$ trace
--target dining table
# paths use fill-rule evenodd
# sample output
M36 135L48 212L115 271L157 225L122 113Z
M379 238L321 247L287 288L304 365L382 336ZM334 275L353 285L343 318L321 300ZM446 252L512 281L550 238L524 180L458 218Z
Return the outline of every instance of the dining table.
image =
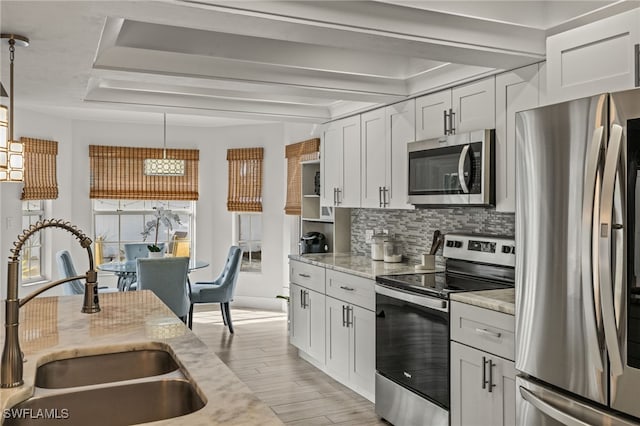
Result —
M117 288L121 291L127 291L133 283L137 281L136 270L137 260L130 260L128 261L103 263L97 266L97 269L101 271L110 272L114 273L118 277ZM188 267L188 272L198 269L204 268L209 266L209 262L197 259L190 259Z

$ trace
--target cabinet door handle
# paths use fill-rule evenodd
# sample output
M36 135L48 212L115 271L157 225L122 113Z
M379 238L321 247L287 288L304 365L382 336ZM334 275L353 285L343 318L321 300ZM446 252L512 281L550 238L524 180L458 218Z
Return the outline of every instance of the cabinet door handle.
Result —
M379 207L383 207L383 188L381 187L379 187Z
M487 361L485 356L483 356L482 359L482 389L486 389L487 382L486 377L486 367Z
M636 87L640 87L640 44L636 44L634 47L635 53L635 85Z
M493 383L493 367L495 367L497 365L493 363L492 360L490 360L488 361L489 365L489 375L488 392L490 392L491 393L493 388L497 386Z
M300 307L303 308L304 308L304 292L301 288L300 293Z
M348 291L353 291L356 289L346 286L340 286L341 289Z
M388 198L387 200L387 195L389 191L390 190L386 187L384 187L383 190L383 207L385 207L389 205Z
M443 111L444 115L444 135L448 135L448 131L447 127L448 117L447 110L445 110Z
M337 199L337 203L335 203L339 206L340 205L342 201L341 200L341 194L342 190L340 188L336 188Z
M344 305L342 305L342 324L344 328L346 325L346 306Z
M349 306L347 306L347 319L346 326L348 327L352 327L353 325L353 308Z
M301 277L306 278L310 278L311 276L309 274L299 273L298 275Z
M450 107L449 112L449 134L451 135L455 134L456 129L455 128L455 113Z
M333 202L334 206L337 205L337 195L336 197L337 191L336 193L337 189L338 188L333 188Z
M475 331L479 334L488 336L496 338L500 338L501 337L501 333L492 331L487 329L476 328Z

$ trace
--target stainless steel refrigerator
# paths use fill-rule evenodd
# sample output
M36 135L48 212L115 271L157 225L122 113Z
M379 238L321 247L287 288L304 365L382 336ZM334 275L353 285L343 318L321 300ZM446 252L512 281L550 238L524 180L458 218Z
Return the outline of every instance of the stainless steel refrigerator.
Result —
M516 367L518 371L516 397L518 425L587 425L640 424L640 283L637 278L640 273L640 89L585 98L517 113L516 126Z

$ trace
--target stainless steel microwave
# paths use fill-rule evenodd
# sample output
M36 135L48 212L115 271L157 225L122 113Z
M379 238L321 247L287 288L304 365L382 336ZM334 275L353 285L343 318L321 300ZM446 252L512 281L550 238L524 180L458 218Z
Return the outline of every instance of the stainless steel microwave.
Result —
M408 143L408 203L419 206L473 205L486 206L495 206L495 129L487 129L477 131Z

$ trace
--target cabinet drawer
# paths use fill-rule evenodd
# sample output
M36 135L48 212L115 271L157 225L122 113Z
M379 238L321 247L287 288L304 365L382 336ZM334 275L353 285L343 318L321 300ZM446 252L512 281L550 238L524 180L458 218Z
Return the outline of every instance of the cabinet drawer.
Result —
M297 261L290 260L290 274L289 278L291 282L323 294L325 293L325 268Z
M468 345L513 361L514 355L515 317L511 315L454 301L451 304L450 318L451 330L451 340Z
M369 279L332 270L326 270L326 291L328 295L346 302L351 303L375 312L375 282Z

